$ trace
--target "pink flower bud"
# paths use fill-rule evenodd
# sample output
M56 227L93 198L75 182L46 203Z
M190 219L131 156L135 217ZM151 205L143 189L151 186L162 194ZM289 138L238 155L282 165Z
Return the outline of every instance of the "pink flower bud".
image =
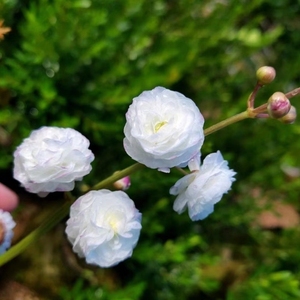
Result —
M297 115L296 108L293 106L291 106L291 108L289 112L284 116L281 118L279 118L279 122L280 120L281 122L286 124L290 124L294 123L294 122L296 119Z
M120 179L113 184L116 189L125 191L126 190L130 187L131 184L130 177L128 176L125 177Z
M276 72L274 68L269 66L264 66L260 68L259 68L256 73L256 76L259 84L264 85L271 83L275 78L276 74Z
M267 108L269 115L273 118L277 118L275 119L281 118L287 114L290 110L291 109L291 105L289 99L286 97L284 93L280 92L276 92L269 98Z

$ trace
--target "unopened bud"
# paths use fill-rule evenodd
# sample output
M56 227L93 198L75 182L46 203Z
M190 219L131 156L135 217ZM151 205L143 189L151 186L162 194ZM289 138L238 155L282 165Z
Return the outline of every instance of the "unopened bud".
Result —
M271 83L275 78L276 76L276 72L274 68L269 66L264 66L260 68L259 68L256 73L256 76L259 84L264 85Z
M292 124L296 120L297 116L296 108L293 106L291 106L291 108L289 112L284 116L282 116L284 117L277 119L283 123L288 124Z
M284 93L280 92L275 92L268 100L268 104L267 109L270 116L277 119L282 117L286 115L290 110L291 109L291 105L289 100L285 95Z
M120 179L113 184L115 188L119 190L123 190L123 191L128 189L129 188L131 184L130 177L128 176L125 177Z

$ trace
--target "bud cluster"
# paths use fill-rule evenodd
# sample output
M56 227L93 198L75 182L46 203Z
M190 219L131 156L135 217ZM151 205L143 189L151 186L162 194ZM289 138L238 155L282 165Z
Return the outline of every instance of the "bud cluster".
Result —
M275 92L268 100L267 105L267 109L269 116L282 122L288 124L290 124L294 122L297 116L295 107L291 105L290 101L283 92Z
M267 107L267 111L268 115L260 114L264 117L268 116L272 118L277 119L282 123L291 124L296 120L297 113L295 107L291 105L290 101L287 95L281 92L274 92L268 100L266 105ZM257 80L257 87L259 88L265 85L271 83L275 79L276 73L275 68L268 66L263 66L257 70L256 74ZM254 94L252 101L252 107L254 100L255 96Z

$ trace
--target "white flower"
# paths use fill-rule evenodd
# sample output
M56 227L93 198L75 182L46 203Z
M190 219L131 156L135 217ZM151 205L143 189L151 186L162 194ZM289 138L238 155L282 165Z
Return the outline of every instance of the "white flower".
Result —
M70 128L47 127L43 127L32 132L30 136L24 140L22 144L17 148L14 154L14 178L18 180L25 189L33 193L38 193L43 196L47 195L49 192L62 191L69 191L73 189L75 184L74 181L79 180L90 172L92 168L90 164L94 159L93 153L88 149L89 145L89 141L82 134L75 130Z
M214 209L214 204L220 201L224 193L226 193L231 187L233 181L236 179L233 177L236 173L228 167L228 162L224 160L220 152L218 152L210 154L204 159L203 164L200 168L200 170L195 170L178 181L170 190L170 194L178 196L175 201L173 206L174 210L180 214L187 208L190 218L194 221L201 220L207 217Z
M70 218L67 222L66 233L69 240L73 245L73 251L81 257L85 257L87 263L94 264L103 267L111 267L131 256L132 252L138 241L141 227L141 215L134 205L134 202L122 191L98 190L100 191L91 191L78 199L71 207L70 214Z
M8 212L6 212L1 209L0 210L0 254L2 254L10 247L12 238L13 238L13 229L15 226L16 225L10 213Z
M195 156L199 152L204 140L204 136L203 129L204 119L198 108L192 100L180 93L169 90L162 87L157 87L150 91L145 91L140 95L134 99L126 114L126 124L124 130L124 147L127 154L137 161L151 168L166 172L169 172L169 168L177 166L186 166L189 160Z

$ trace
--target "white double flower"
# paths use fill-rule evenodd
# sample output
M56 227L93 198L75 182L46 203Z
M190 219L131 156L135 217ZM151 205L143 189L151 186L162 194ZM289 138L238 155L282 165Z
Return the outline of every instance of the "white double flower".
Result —
M138 241L141 228L141 215L135 207L134 202L122 191L98 190L100 191L92 191L77 199L71 207L70 214L70 218L67 222L66 233L69 240L73 246L73 251L81 257L85 257L87 263L97 265L101 267L111 267L131 256L132 252Z
M203 163L198 170L190 170L194 171L180 179L170 190L170 194L174 195L178 195L173 206L174 210L180 214L187 209L190 217L193 221L201 220L207 217L214 209L214 204L220 201L224 193L228 192L235 178L233 177L236 173L228 167L228 162L224 160L220 152L210 154L204 159Z
M24 140L22 144L17 148L14 154L14 178L18 180L27 191L44 196L50 192L61 191L69 191L73 189L75 184L74 181L80 180L92 170L90 163L95 159L93 153L88 149L89 145L89 140L76 130L69 128L47 127L43 127L32 132L30 136Z
M140 95L134 99L126 114L126 124L124 130L125 135L124 144L125 152L135 160L153 169L158 169L165 172L169 172L169 169L176 166L186 166L191 159L198 154L203 143L204 139L203 127L204 119L198 108L192 100L177 92L171 91L162 87L157 87L150 91L145 91Z

